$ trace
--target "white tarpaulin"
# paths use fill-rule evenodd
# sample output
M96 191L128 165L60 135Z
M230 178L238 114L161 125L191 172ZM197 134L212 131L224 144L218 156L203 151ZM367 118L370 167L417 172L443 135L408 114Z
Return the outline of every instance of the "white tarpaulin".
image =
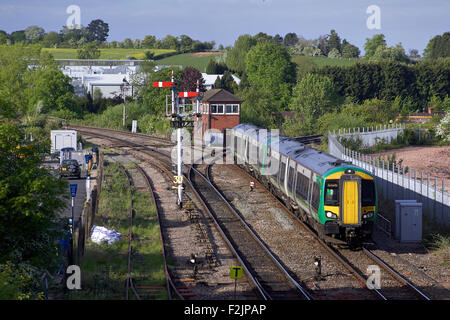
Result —
M114 230L111 230L104 227L97 226L93 226L91 236L91 240L96 243L101 243L105 241L109 244L119 240L121 236L122 235Z

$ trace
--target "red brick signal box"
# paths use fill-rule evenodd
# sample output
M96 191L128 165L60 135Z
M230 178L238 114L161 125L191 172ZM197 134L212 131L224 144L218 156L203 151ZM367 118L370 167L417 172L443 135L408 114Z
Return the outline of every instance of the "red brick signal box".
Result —
M206 131L210 129L214 129L218 130L222 133L224 133L224 129L228 128L232 128L240 123L240 115L242 100L226 90L222 89L212 89L204 93L204 94L200 104L200 112L202 115L201 119L197 119L197 122L195 128L197 135L203 138Z

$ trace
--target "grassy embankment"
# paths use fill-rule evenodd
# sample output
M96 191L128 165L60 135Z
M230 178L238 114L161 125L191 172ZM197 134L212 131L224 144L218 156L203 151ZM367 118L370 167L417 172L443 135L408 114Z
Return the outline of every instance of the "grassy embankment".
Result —
M130 193L127 176L117 163L112 163L105 161L103 186L101 191L98 211L95 218L94 225L101 226L115 230L122 234L121 239L109 245L107 243L97 244L89 240L86 246L86 250L81 266L82 290L71 292L71 299L125 299L125 287L127 276ZM131 275L137 285L142 286L162 287L150 296L141 294L141 298L152 299L167 299L167 291L163 288L165 284L165 277L163 259L161 252L161 243L159 235L159 225L156 217L155 208L146 192L135 191L132 186L133 207L135 211L133 222L133 240L132 245L133 249ZM129 295L130 299L136 299L130 288ZM130 168L135 166L132 162L123 165Z
M174 50L162 49L137 49L115 48L100 48L101 55L99 59L103 59L120 60L126 59L127 56L131 56L139 60L143 60L146 58L145 53L147 51L154 53L155 57L162 54L170 52L174 52ZM55 59L77 59L77 53L78 49L72 48L45 48L42 50L50 52L53 55Z

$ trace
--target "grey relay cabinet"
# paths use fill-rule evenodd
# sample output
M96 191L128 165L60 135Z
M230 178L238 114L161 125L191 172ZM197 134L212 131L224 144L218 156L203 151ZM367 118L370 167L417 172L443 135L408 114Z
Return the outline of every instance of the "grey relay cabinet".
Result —
M419 203L414 200L395 200L395 212L396 216L395 223L395 238L403 242L420 242L422 239L422 203Z

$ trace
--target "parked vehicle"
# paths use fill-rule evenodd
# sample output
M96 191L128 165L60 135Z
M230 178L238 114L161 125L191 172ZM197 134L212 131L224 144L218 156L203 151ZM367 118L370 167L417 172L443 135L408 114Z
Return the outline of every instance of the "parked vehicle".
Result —
M80 178L81 176L81 168L77 160L71 159L67 159L69 160L63 160L61 164L59 169L60 173L60 177L71 177L76 176L74 177Z

